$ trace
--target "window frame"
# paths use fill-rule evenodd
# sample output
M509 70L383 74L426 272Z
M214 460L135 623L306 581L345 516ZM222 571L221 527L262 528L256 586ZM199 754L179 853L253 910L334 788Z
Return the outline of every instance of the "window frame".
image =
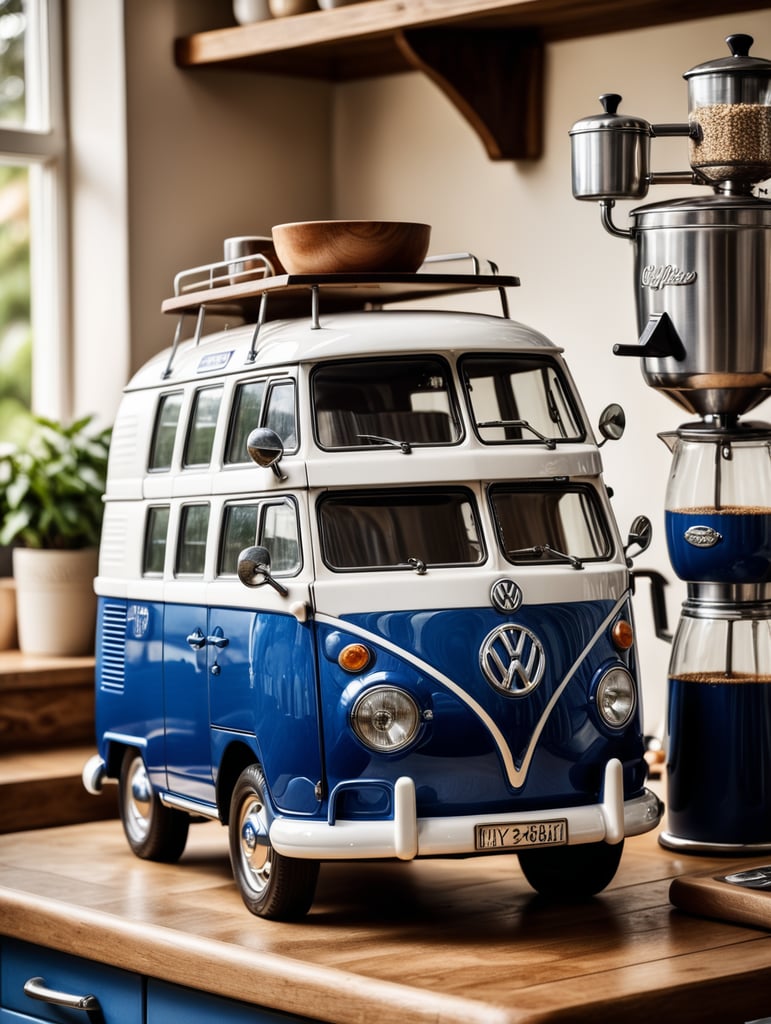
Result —
M255 529L252 544L264 546L264 527L267 510L271 507L280 506L288 507L293 511L297 529L296 534L298 553L297 565L290 570L270 568L272 576L289 578L298 576L302 572L304 563L302 536L298 504L293 495L276 495L276 496L227 501L223 504L219 517L217 555L214 577L218 580L231 580L237 576L237 570L228 571L223 566L226 544L226 532L231 510L241 507L255 508Z
M69 328L69 259L66 164L67 160L67 138L64 102L63 26L61 0L27 0L29 15L25 38L25 86L34 98L37 117L27 108L27 126L0 125L0 162L28 167L30 198L30 271L32 350L32 411L44 412L48 417L67 418L71 412L73 385ZM40 71L33 83L28 71L34 62Z
M364 565L340 566L332 563L329 556L330 546L324 515L325 507L346 502L354 504L358 501L371 501L374 506L381 508L388 504L388 498L400 499L413 500L416 505L420 498L453 497L468 505L477 534L475 542L479 548L479 557L476 561L442 562L425 561L425 566L433 570L477 570L487 562L488 552L484 527L476 495L467 487L456 483L445 486L411 487L386 487L373 490L360 490L330 491L321 496L316 505L317 528L319 537L321 558L327 569L336 574L376 574L386 572L415 572L417 565L406 562L378 565L368 564ZM414 558L420 560L420 552L416 550Z
M464 394L471 427L477 440L487 447L521 445L541 445L545 442L534 433L528 432L526 426L519 427L523 434L516 438L487 438L483 436L478 421L473 396L473 380L466 372L469 363L482 363L487 360L494 364L502 364L508 361L533 364L534 369L552 371L558 384L562 402L577 431L575 435L558 436L554 435L550 438L556 445L585 443L587 436L587 425L576 398L575 390L565 365L549 351L529 352L466 352L458 359L458 372Z
M170 504L166 503L148 505L145 514L141 574L143 578L157 579L165 577L166 562L169 545L171 514ZM150 568L153 541L160 543L160 535L156 535L153 528L162 512L166 512L165 534L163 540L163 556L161 569Z
M533 480L492 484L488 487L487 496L489 511L499 550L508 563L520 567L564 567L569 565L568 557L577 557L581 563L609 563L615 558L615 542L607 511L595 487L583 482L533 479ZM495 500L497 495L556 495L573 494L586 503L592 513L594 522L586 522L588 535L597 529L604 544L603 551L596 555L577 555L570 551L562 552L566 557L543 555L539 557L514 557L506 545L500 520L496 510Z
M441 368L445 383L444 393L447 400L449 423L457 435L449 440L427 441L407 441L409 447L451 447L460 445L465 440L465 425L457 390L456 378L446 356L438 352L428 352L398 355L357 356L323 362L313 368L310 379L311 401L313 411L312 424L314 444L322 451L338 452L343 451L365 452L386 450L394 446L386 440L380 443L323 444L319 424L319 412L318 389L324 374L338 367L351 367L390 363L403 368L408 363L430 362L435 361Z

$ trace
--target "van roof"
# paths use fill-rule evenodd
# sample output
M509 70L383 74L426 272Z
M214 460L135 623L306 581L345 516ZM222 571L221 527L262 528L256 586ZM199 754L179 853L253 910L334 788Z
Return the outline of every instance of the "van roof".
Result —
M251 369L259 371L291 365L361 357L430 353L528 351L548 349L557 352L563 351L541 333L525 325L501 316L453 311L390 309L386 311L348 312L321 316L317 329L310 317L266 322L260 327L254 347L255 324L246 324L203 336L197 345L193 338L180 342L173 356L171 347L150 359L129 382L127 390L166 386L188 380L225 376Z

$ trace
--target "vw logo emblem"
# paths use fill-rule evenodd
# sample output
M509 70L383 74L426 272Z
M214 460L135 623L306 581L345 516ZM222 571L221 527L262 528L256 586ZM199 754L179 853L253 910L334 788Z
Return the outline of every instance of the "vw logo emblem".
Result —
M496 610L502 613L508 613L516 611L521 605L523 596L521 589L516 582L510 579L502 578L493 583L490 592L491 601Z
M508 695L518 697L530 693L537 685L543 676L546 660L542 644L528 628L505 623L493 630L485 639L480 649L480 666L486 678L494 688Z

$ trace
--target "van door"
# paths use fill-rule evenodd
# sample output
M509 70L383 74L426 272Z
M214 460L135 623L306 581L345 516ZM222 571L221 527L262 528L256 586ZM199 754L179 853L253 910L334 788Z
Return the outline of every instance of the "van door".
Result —
M171 792L194 800L213 802L214 795L209 736L209 694L206 589L204 578L210 508L209 502L190 502L181 506L174 562L174 576L165 583L165 603L163 661L164 715L167 786Z
M316 788L322 777L317 674L310 607L311 557L304 554L300 538L300 521L305 513L293 496L277 496L262 500L232 501L224 505L216 576L208 591L209 608L207 641L211 726L211 759L218 766L229 743L249 744L263 770L277 808L286 813L313 813L318 807ZM256 576L249 587L236 577L239 552L257 544L269 553L271 582Z

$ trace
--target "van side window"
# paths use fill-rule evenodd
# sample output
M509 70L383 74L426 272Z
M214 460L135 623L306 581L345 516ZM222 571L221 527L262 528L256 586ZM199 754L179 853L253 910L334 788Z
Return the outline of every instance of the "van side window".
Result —
M240 464L249 462L246 442L250 432L260 424L266 381L253 381L239 385L236 390L225 456L225 464Z
M221 535L221 540L218 564L218 575L236 575L239 553L246 548L255 544L259 506L255 504L225 505Z
M184 467L207 467L211 461L212 450L222 392L222 385L199 389L195 395L187 434L183 463Z
M152 437L149 462L149 470L168 470L171 466L174 445L182 402L182 392L175 392L161 396L158 406Z
M460 440L461 430L449 367L438 357L400 357L334 363L317 368L313 377L313 401L317 442L323 448L387 447L424 444L451 444Z
M266 402L266 406L263 425L274 430L282 440L285 451L290 452L297 450L295 395L295 381L286 380L270 384Z
M142 571L143 575L162 575L164 568L169 518L169 506L153 506L148 509L145 534Z
M289 499L279 502L269 503L264 506L260 534L260 543L267 548L271 556L271 569L276 574L296 572L300 567L300 551L296 508Z
M204 571L206 551L206 544L209 516L209 506L205 504L191 504L182 507L180 521L175 570L176 574L202 576Z
M271 557L271 571L276 574L292 574L300 568L301 563L297 512L293 501L289 498L257 504L234 504L225 506L222 527L217 576L232 575L236 573L239 553L245 548L257 544L266 547Z
M461 490L420 490L414 491L374 491L363 494L334 495L323 500L318 509L324 561L335 570L400 568L414 570L427 566L479 564L483 559L483 548L472 496Z
M464 357L460 366L472 412L472 419L479 438L484 444L541 443L545 439L578 441L584 438L585 432L564 375L552 358L545 355L485 355Z
M241 384L236 389L225 455L225 464L244 464L250 461L246 446L248 437L252 430L258 427L268 427L276 432L282 441L285 451L294 452L297 448L295 393L295 383L292 379L272 382L262 380Z

